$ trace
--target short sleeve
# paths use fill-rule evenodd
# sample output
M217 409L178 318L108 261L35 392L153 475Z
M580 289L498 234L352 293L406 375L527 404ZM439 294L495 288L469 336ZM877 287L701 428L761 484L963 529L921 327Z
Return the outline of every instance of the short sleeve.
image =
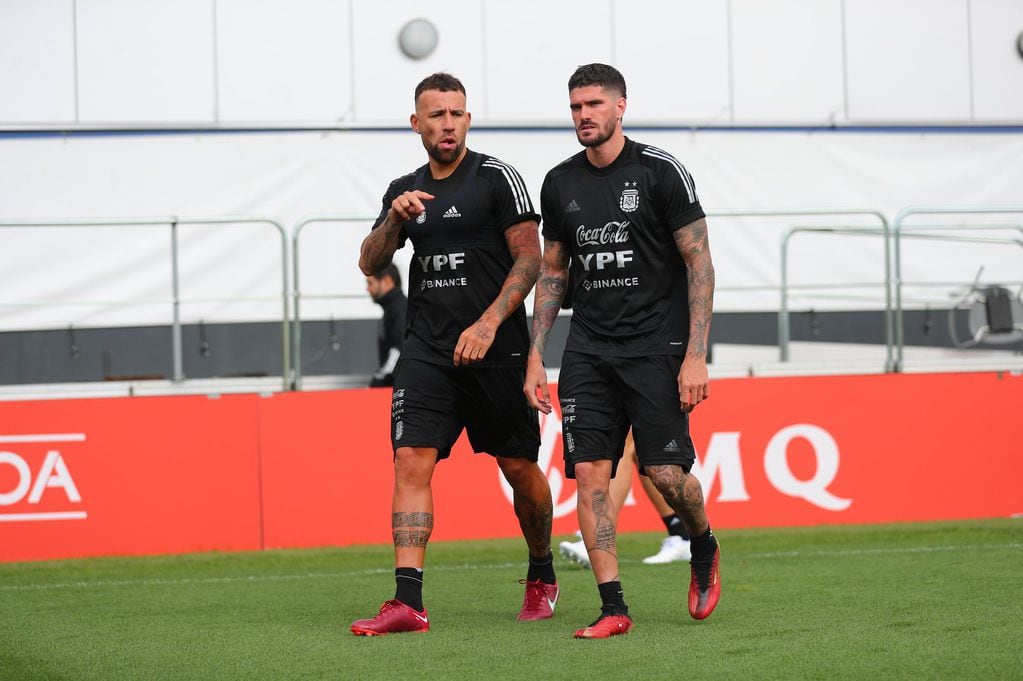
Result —
M549 172L544 180L541 190L542 235L546 240L564 242L565 239L558 209L559 203Z
M668 153L655 147L646 147L642 153L653 159L658 179L658 196L665 227L672 232L705 216L696 191L695 182L687 169L674 157Z
M485 157L481 165L491 186L491 204L497 227L502 230L524 221L531 220L539 222L541 216L536 213L521 175L510 165L493 157Z

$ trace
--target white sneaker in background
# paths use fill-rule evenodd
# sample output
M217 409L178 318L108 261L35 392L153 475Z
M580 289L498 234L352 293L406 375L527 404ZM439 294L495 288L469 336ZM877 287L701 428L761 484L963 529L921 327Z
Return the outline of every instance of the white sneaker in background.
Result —
M583 540L580 538L579 540L570 542L565 540L559 544L559 550L561 555L566 559L576 563L587 569L591 567L590 560Z
M662 545L660 551L656 554L643 559L643 564L663 564L673 562L686 562L691 559L690 542L674 535L670 535L662 541Z

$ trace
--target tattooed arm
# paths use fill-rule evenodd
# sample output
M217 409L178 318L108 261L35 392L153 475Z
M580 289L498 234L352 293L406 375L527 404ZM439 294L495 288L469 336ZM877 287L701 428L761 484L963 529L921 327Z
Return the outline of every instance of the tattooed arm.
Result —
M513 260L511 268L497 297L474 324L462 332L456 345L454 356L454 365L468 364L482 360L492 344L498 327L521 305L536 282L540 261L540 252L537 223L531 219L510 226L505 231L505 238Z
M435 198L431 195L418 189L403 193L395 198L382 221L361 243L359 266L364 275L373 276L390 264L399 242L403 222L411 217L417 216L426 209L421 201Z
M678 380L681 403L684 410L689 411L709 396L709 385L706 363L714 295L715 275L709 246L706 220L701 218L674 231L673 236L678 250L687 265L689 314L690 320L688 345Z
M523 389L531 406L545 414L551 413L550 395L542 359L547 340L561 308L568 280L568 255L561 242L545 239L543 259L540 266L540 272L534 299L534 309L530 349L528 357L526 377ZM541 394L537 396L537 389Z

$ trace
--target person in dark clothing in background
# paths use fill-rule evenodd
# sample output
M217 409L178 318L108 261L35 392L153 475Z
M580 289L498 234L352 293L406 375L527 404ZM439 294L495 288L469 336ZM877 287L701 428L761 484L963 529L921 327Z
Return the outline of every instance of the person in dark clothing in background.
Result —
M407 300L402 290L400 273L397 267L392 263L382 270L366 278L366 288L373 301L383 308L383 316L378 324L378 344L379 366L372 376L370 387L393 386L393 374L404 346Z

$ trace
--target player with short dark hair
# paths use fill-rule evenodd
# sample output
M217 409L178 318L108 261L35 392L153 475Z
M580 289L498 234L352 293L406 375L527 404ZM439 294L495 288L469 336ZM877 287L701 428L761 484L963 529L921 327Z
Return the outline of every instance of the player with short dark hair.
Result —
M422 93L428 90L434 90L440 92L459 92L466 96L465 88L459 79L449 73L439 72L430 75L423 79L416 87L414 93L414 98L417 102Z
M379 366L370 379L370 387L385 387L393 385L393 376L404 345L407 300L401 286L401 275L396 265L390 263L380 271L366 277L367 291L374 302L383 308L383 315L378 324L378 350Z
M523 390L533 407L550 414L551 406L542 354L568 284L568 264L572 263L573 313L559 379L566 475L577 480L579 522L602 600L601 617L575 634L576 638L603 638L628 632L633 624L621 589L616 548L617 511L608 492L631 424L641 473L647 475L685 524L691 538L690 615L701 620L712 612L720 598L719 549L706 516L701 484L690 472L696 456L689 432L688 412L709 396L706 356L714 287L714 270L708 245L706 220L691 175L677 159L663 150L627 139L621 127L627 104L624 77L610 65L592 64L579 67L569 81L569 101L577 137L584 150L550 170L540 193L545 249L534 301L532 341Z
M523 301L535 282L540 262L538 219L521 177L513 167L494 157L471 151L464 145L470 122L463 85L450 74L433 74L416 87L415 112L409 121L428 152L429 163L391 183L384 196L381 213L361 247L360 267L365 274L380 270L409 239L415 248L410 267L406 344L393 380L391 433L395 471L392 510L396 592L375 617L354 622L350 629L358 636L429 630L422 594L424 555L434 522L431 479L438 461L447 458L456 439L464 429L474 451L491 454L514 491L514 509L530 552L524 600L518 620L551 618L559 595L551 551L552 499L547 479L537 464L540 439L537 416L521 392L529 340Z

